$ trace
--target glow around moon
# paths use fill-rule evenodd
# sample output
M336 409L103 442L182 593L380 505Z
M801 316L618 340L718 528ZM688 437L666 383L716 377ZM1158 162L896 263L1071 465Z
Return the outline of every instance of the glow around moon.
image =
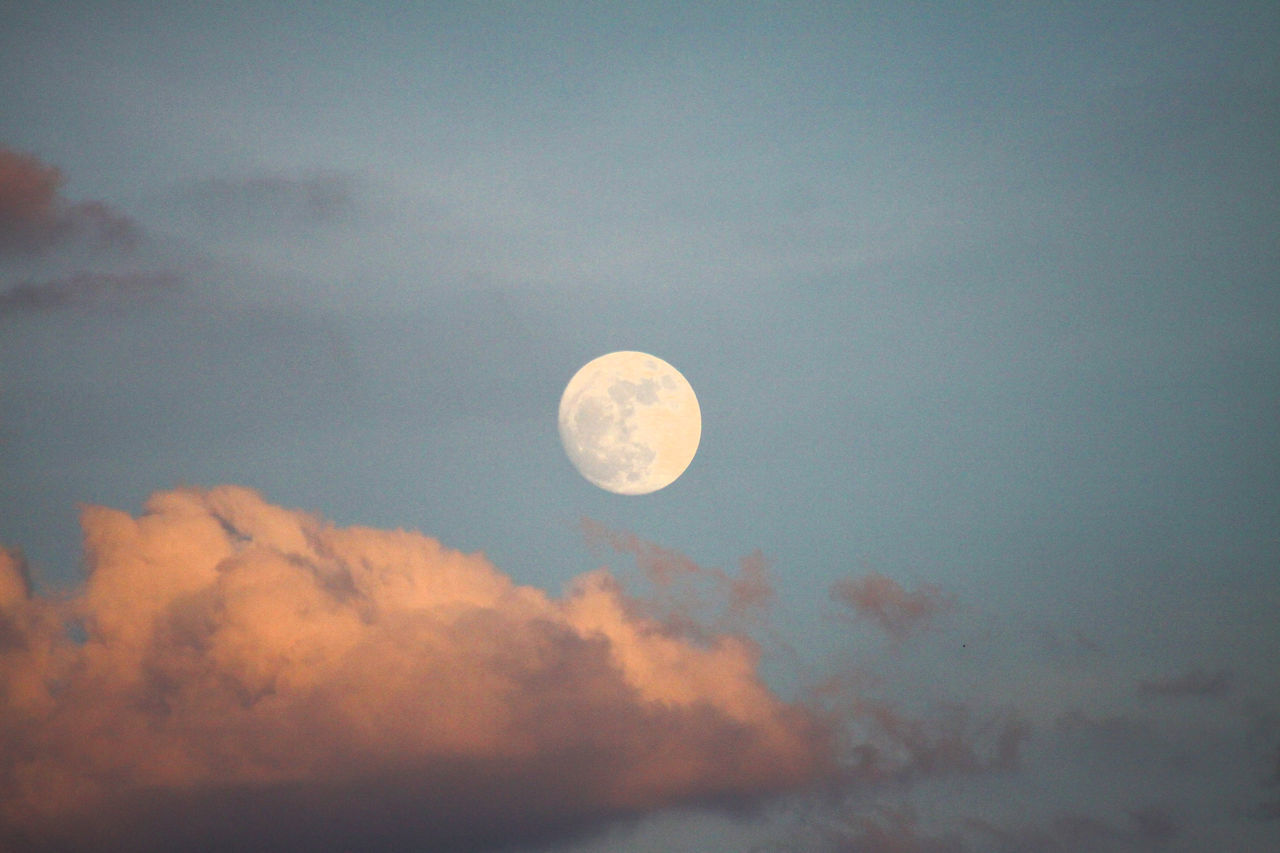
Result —
M669 485L685 471L697 451L701 433L701 412L695 393L683 375L668 363L656 356L634 351L619 351L598 357L584 365L568 383L559 405L559 430L566 453L581 475L597 486L617 494L636 495L649 493Z

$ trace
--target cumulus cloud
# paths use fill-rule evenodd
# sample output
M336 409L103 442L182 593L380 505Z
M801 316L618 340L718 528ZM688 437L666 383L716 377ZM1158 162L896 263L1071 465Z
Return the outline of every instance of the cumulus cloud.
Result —
M926 627L933 617L954 607L954 600L935 585L924 584L909 592L893 579L877 573L871 573L863 577L842 579L831 586L830 593L832 599L851 608L859 616L871 619L895 641L901 641Z
M515 584L480 555L456 552L417 532L337 527L312 514L273 506L246 488L158 492L139 517L95 505L82 510L88 576L82 589L61 600L33 594L17 556L4 551L0 566L0 842L9 849L113 849L254 848L471 850L571 832L604 820L681 802L739 803L804 785L831 774L829 735L808 710L779 701L757 677L754 647L728 633L690 639L645 616L606 570L582 576L561 599Z
M0 251L28 254L39 254L69 242L84 240L94 247L132 249L140 241L140 230L132 219L100 201L72 203L61 197L59 190L63 182L61 171L30 155L0 147Z
M1138 687L1139 693L1145 696L1174 698L1189 697L1218 697L1227 694L1231 687L1231 671L1225 668L1212 671L1196 669L1177 676L1139 681Z

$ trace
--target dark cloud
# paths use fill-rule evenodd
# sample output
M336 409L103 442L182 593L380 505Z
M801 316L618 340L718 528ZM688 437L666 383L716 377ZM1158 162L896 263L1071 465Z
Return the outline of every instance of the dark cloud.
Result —
M845 578L833 584L829 592L832 599L853 609L857 615L870 619L896 641L901 641L926 627L935 615L952 609L955 601L934 584L924 584L909 593L897 581L877 573L872 573L860 578Z
M95 248L133 249L140 243L141 231L133 220L100 201L69 203L58 194L63 178L59 170L42 162L36 157L0 147L0 251L28 254L40 254L67 244L83 241Z
M11 636L0 659L0 841L9 849L58 850L283 849L479 850L582 831L600 822L676 804L751 805L759 797L808 785L833 773L827 729L806 709L782 702L757 678L755 648L734 636L709 634L694 642L648 619L606 571L583 576L562 600L513 583L479 555L458 553L418 533L336 527L313 515L272 506L245 488L156 493L140 518L99 506L83 510L88 581L67 600L32 595L11 554L0 565L0 613ZM83 626L83 642L66 639L72 623Z
M1232 676L1230 670L1224 668L1212 671L1196 669L1177 676L1139 681L1138 690L1142 696L1175 698L1186 697L1218 697L1226 695L1231 689Z
M162 296L182 288L182 277L174 273L128 273L124 274L81 272L66 278L18 284L0 292L0 316L74 306L113 306Z

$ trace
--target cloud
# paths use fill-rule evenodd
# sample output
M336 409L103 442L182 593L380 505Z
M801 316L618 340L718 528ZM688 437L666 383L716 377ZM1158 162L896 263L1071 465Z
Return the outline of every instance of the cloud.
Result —
M46 310L76 305L92 305L96 306L126 303L175 291L181 287L182 278L174 273L132 273L122 274L81 272L66 278L20 284L0 292L0 315Z
M832 599L853 609L857 615L871 619L895 641L900 641L925 628L936 614L948 611L954 607L954 601L935 585L925 583L909 593L897 581L877 573L872 573L860 578L845 578L833 584L829 592Z
M9 849L182 849L186 846L476 850L581 830L601 821L680 803L750 804L758 797L803 786L831 774L829 733L807 710L781 702L758 680L754 647L735 636L681 637L646 616L605 570L583 576L559 599L514 583L480 555L458 553L417 532L337 527L312 514L273 506L247 488L223 487L156 493L140 517L93 505L82 510L88 576L83 587L64 599L34 595L14 554L0 559L0 610L6 637L0 659L0 840Z
M1268 821L1280 820L1280 798L1266 801L1257 804L1249 813L1255 819ZM1271 788L1280 787L1280 746L1276 746L1272 758L1272 766L1270 774L1264 781L1264 786Z
M1224 668L1213 671L1192 670L1178 676L1139 681L1138 692L1144 696L1173 698L1192 697L1219 697L1225 695L1230 691L1232 678L1230 670Z
M911 805L890 806L882 804L841 814L818 831L809 830L802 841L798 839L784 849L818 850L824 853L1097 853L1167 849L1168 842L1180 834L1180 827L1167 812L1154 806L1127 811L1119 821L1080 812L1061 812L1037 822L993 821L981 818L957 818L931 821L923 819Z
M1061 664L1072 665L1094 662L1107 655L1106 649L1099 643L1078 629L1064 631L1044 626L1033 626L1031 630L1035 639L1042 648L1046 655Z
M210 224L240 227L245 225L278 227L282 225L315 226L332 222L353 211L356 205L352 177L338 173L318 172L304 175L257 175L235 178L213 178L197 182L184 193L182 201L189 210Z
M769 578L769 560L758 550L740 559L736 575L718 567L702 566L678 551L661 546L629 532L613 530L592 519L584 518L580 523L587 542L594 545L606 545L616 552L630 555L655 591L653 603L659 607L666 624L694 629L700 621L698 610L704 607L695 587L698 582L709 583L715 591L714 601L726 603L726 610L720 617L720 625L737 627L765 614L774 599L775 593Z
M932 834L921 828L916 813L908 807L897 808L881 807L872 814L848 817L844 826L835 831L825 847L830 853L962 853L969 849L961 837L955 833Z
M1104 819L1091 814L1076 812L1061 812L1040 825L1030 824L1002 825L979 819L964 820L965 827L974 833L974 846L962 849L995 851L999 853L1102 853L1106 851L1144 851L1166 849L1169 842L1180 834L1180 826L1167 811L1157 807L1146 807L1126 811L1123 820Z
M133 249L140 241L140 230L133 220L102 202L89 201L72 204L61 197L59 191L63 179L60 171L33 156L0 147L0 251L30 254L39 254L68 243L83 240L97 248Z
M1018 716L1009 714L978 718L967 708L958 704L941 705L928 717L910 715L886 702L855 700L850 718L863 727L863 739L854 749L851 777L861 782L899 782L944 775L1006 771L1017 768L1020 747L1031 735L1030 725Z

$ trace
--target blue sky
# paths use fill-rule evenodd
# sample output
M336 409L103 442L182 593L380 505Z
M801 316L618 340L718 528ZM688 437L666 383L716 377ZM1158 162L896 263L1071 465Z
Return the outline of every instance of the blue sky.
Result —
M64 599L100 602L84 570L108 579L126 562L81 544L83 504L142 514L151 494L231 484L345 526L411 530L488 559L497 571L560 602L584 574L608 565L640 612L686 630L690 650L711 633L747 632L761 648L757 676L777 700L836 721L842 739L808 779L747 796L707 769L701 797L678 788L626 808L586 809L502 838L530 850L1254 850L1280 838L1280 628L1280 287L1280 167L1280 15L1266 3L988 4L216 4L193 10L123 3L16 3L0 38L0 545L24 556L31 587L3 624L35 626ZM562 387L583 362L622 348L652 352L679 368L698 393L704 420L699 455L676 484L646 497L618 497L582 481L561 451L554 416ZM768 566L769 605L746 621L720 598L757 551ZM679 594L646 580L646 568L675 561L702 590ZM198 509L235 528L226 505L276 518L249 498L209 498ZM9 709L3 723L17 733L48 724ZM389 839L446 845L419 826ZM193 775L192 790L248 781ZM880 770L858 763L860 745L878 749ZM13 651L9 677L35 664ZM13 806L6 832L27 832ZM129 774L110 762L85 774Z

